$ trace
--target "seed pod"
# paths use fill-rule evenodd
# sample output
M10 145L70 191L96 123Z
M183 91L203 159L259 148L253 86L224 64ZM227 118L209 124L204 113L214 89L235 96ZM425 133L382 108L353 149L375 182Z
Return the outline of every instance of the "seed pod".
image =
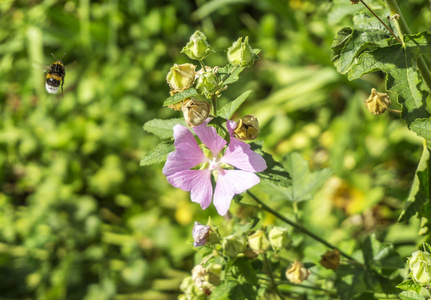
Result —
M268 249L270 245L268 240L263 230L257 230L256 232L248 237L248 241L249 247L253 250L257 251L262 252L266 251Z
M241 140L252 140L256 139L259 133L259 124L257 118L252 115L247 115L240 119L238 124L234 132L235 137Z
M227 56L228 60L233 66L242 67L251 67L256 59L258 59L257 53L261 50L254 49L249 45L248 40L246 36L243 43L241 36L237 41L234 42L232 46L228 48Z
M380 115L380 114L384 113L391 103L390 99L386 93L380 93L375 90L377 89L372 88L371 93L371 94L368 99L364 102L368 110L372 113L376 115Z
M182 49L181 53L183 53L187 55L190 59L196 60L200 60L204 59L207 55L216 51L214 51L206 40L207 39L205 35L201 32L198 29L190 38L190 39L186 46Z
M286 271L286 277L289 281L293 283L298 284L307 279L310 273L310 271L306 269L302 263L297 261L295 261Z
M326 253L321 256L320 264L327 269L330 269L335 270L338 268L340 261L340 253L339 251L335 249L336 250L327 250Z
M269 233L269 240L272 247L276 250L278 250L286 247L291 243L291 239L286 228L278 227L273 227Z
M186 100L183 104L182 109L184 117L185 120L188 126L192 127L197 126L201 124L208 118L210 109L210 105L205 101L198 100L194 98L189 99L191 100Z

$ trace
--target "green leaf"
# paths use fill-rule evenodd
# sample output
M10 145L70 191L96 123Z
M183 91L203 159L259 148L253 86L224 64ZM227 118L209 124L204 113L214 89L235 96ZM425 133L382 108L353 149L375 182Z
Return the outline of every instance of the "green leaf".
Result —
M426 300L426 299L417 293L413 291L403 291L403 292L399 294L400 299L405 300Z
M286 189L280 189L286 196L287 200L295 202L312 199L313 195L325 182L331 175L332 171L329 169L323 169L310 173L308 162L298 153L290 153L283 158L283 165L285 169L290 175L292 179L292 185Z
M211 299L218 299L222 300L226 299L227 300L232 298L229 298L229 295L231 291L238 283L234 281L225 281L224 283L215 287L211 294L210 300Z
M276 186L283 187L288 187L291 185L291 181L289 173L283 168L282 164L274 160L271 154L262 151L262 146L254 142L250 144L252 150L261 155L264 159L267 165L267 169L262 172L256 174L260 177L260 178Z
M397 285L396 287L400 289L413 291L417 293L419 293L421 289L421 286L417 284L412 280L410 278L410 280L403 282Z
M402 117L409 125L418 118L427 118L431 115L426 110L425 100L428 93L420 87L421 77L418 70L416 60L420 55L431 54L431 35L425 32L414 35L404 35L405 47L399 44L378 48L371 52L365 52L357 57L348 74L349 80L356 79L367 73L379 70L383 71L386 75L386 83L387 89L398 94L398 103L403 106L403 110Z
M428 143L428 145L431 145L431 118L418 118L420 119L416 119L410 126L410 129L417 133L420 136L426 139Z
M425 242L423 244L424 251L430 253L431 253L431 245Z
M177 103L183 100L188 98L197 96L199 94L196 89L192 88L190 88L182 92L176 94L168 98L164 101L163 106L169 106L169 105Z
M254 286L248 283L242 283L234 286L234 287L230 292L230 298L228 299L237 299L252 300L256 300L257 298L256 286Z
M348 300L353 299L354 296L360 294L364 292L368 289L364 279L366 273L365 269L358 266L350 265L340 265L336 272L336 279L334 285L341 300Z
M169 119L165 120L159 119L154 119L149 121L144 124L143 129L148 132L154 134L158 136L162 139L168 139L173 137L173 127L178 124L180 124L184 126L187 126L183 118L178 118L174 119Z
M398 221L399 222L407 221L413 216L417 214L418 218L422 218L421 230L421 234L425 234L429 231L430 227L431 206L430 183L430 151L426 145L424 144L422 156L418 165L411 189L403 210L400 215Z
M167 157L167 155L171 152L175 150L175 147L172 142L161 142L153 149L149 152L142 158L140 162L140 166L146 166L166 161Z
M226 119L230 119L235 112L253 91L252 90L248 90L242 94L234 100L230 102L225 105L219 110L218 115Z
M219 135L225 140L229 143L230 141L230 135L227 129L224 125L226 123L226 119L222 117L218 116L214 118L208 123L209 126L213 126L216 130L218 135Z
M256 270L252 267L251 262L251 260L245 257L241 257L236 259L236 265L243 276L244 276L248 283L250 283L255 286L259 285L258 284L258 279L256 274Z
M368 269L373 270L380 274L385 275L390 275L391 273L399 268L404 268L404 262L400 256L395 250L393 244L384 244L380 242L376 239L374 234L367 237L362 248L363 253L364 261Z
M385 47L393 43L393 39L385 27L375 18L371 18L362 13L354 16L353 20L355 25L354 29L347 27L342 28L337 34L331 47L332 49L332 54L331 58L338 72L344 74L351 70L352 67L357 56L365 50L371 50L380 47Z
M233 66L229 64L224 67L219 69L217 74L221 75L219 79L222 80L230 73L233 73L224 81L224 85L227 85L235 82L239 80L239 74L245 69L242 67L238 67L234 70L235 66L234 68Z

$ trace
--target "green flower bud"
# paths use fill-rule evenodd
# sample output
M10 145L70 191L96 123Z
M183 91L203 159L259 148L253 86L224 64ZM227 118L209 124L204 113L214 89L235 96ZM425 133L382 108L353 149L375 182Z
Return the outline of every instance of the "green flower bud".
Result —
M231 235L229 236L224 238L223 241L222 245L224 252L224 254L230 257L236 257L236 256L244 251L246 247L246 244L244 238L240 236L236 235Z
M186 46L182 49L181 53L183 53L187 55L190 59L196 60L200 60L204 59L207 55L213 52L215 52L211 47L206 40L207 39L205 35L201 32L198 29L190 38L190 39Z
M207 299L205 292L198 288L194 282L191 276L185 278L182 282L180 286L180 290L185 293L178 297L178 299L188 299L203 300Z
M211 98L212 91L216 88L218 84L218 80L216 74L218 70L217 66L213 69L207 67L205 73L202 69L197 72L197 77L196 88L199 93L203 95L207 98Z
M291 243L291 239L286 228L278 227L273 227L269 233L269 239L270 243L274 250L278 250L280 249L285 248Z
M411 271L410 275L415 283L422 285L426 285L431 283L431 253L425 252L419 250L413 253L411 258L408 260L408 264Z
M257 118L252 115L247 115L240 119L237 126L234 131L235 137L241 140L252 140L256 139L259 133L259 124Z
M208 282L214 286L219 285L221 282L220 278L222 269L222 267L220 264L212 263L207 267L208 277Z
M192 64L187 63L180 65L175 64L171 68L167 75L166 79L171 89L171 95L181 92L191 87L194 83L196 75L195 68L196 70L196 66Z
M258 230L253 234L248 237L248 241L249 247L253 250L262 252L267 250L269 248L270 244L263 230Z
M241 36L228 50L227 57L229 61L233 66L244 67L251 67L256 59L259 59L257 54L261 51L258 49L252 49L248 42L248 37L245 38L243 43Z

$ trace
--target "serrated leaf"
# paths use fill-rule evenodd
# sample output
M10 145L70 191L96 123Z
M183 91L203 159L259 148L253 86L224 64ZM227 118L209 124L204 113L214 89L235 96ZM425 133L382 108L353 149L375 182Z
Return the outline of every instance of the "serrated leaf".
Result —
M140 162L140 166L146 166L166 161L167 157L167 155L171 152L175 150L175 146L171 143L167 142L161 142L153 149L149 152L142 158Z
M239 75L244 69L243 67L239 67L234 70L236 71L233 71L234 67L231 65L229 64L222 68L219 68L218 73L220 76L220 80L222 80L231 72L233 73L224 81L224 85L227 85L235 82L239 80Z
M291 181L289 173L285 170L281 163L278 162L273 159L272 155L263 151L261 145L254 143L250 143L251 149L262 156L267 164L267 168L263 172L257 173L260 178L276 186L283 187L288 187L291 185Z
M358 55L365 50L371 51L378 47L385 47L391 44L393 39L387 30L375 17L371 18L362 13L354 16L354 20L355 28L353 29L346 27L342 28L337 34L331 47L332 51L332 55L331 58L338 72L345 74L351 69L354 64L354 62Z
M158 136L162 139L166 139L174 137L173 136L173 127L178 124L180 124L184 126L187 126L183 118L177 118L175 119L169 119L165 120L159 119L154 119L149 121L144 124L143 129L148 132L154 134Z
M163 106L169 106L169 105L177 103L183 100L188 98L197 96L199 94L196 89L192 88L190 88L182 92L176 94L168 98L164 101Z
M426 299L417 293L413 291L403 291L403 292L399 294L400 299L405 300L426 300Z
M424 143L423 151L413 182L408 198L405 204L404 208L399 217L398 222L408 221L413 216L417 214L419 218L422 218L422 226L424 233L428 232L430 227L429 219L431 215L431 211L430 178L430 151Z
M399 268L404 268L404 262L400 256L395 250L393 244L386 244L379 242L373 233L373 235L367 237L362 248L363 253L364 261L368 269L373 270L382 275L387 275L392 272Z
M293 184L286 189L281 189L287 200L295 202L312 199L313 195L325 182L331 175L332 171L329 169L324 169L312 172L310 172L308 162L298 153L293 153L286 155L283 159L283 165L286 171L289 173Z
M228 297L230 296L231 290L239 283L232 281L225 281L224 283L215 287L212 291L210 299L218 299L222 300L227 299L232 299Z
M257 299L257 297L256 286L254 286L248 283L240 283L242 284L238 284L231 290L229 296L231 297L228 299L236 299L253 300Z
M430 115L426 109L425 100L428 93L420 87L421 77L417 67L416 59L421 55L427 54L431 54L431 35L425 32L414 35L404 35L405 46L399 44L375 49L373 52L365 52L358 56L351 68L348 74L349 80L356 79L367 73L379 70L383 71L386 75L386 82L387 90L394 92L398 94L398 103L403 106L403 110L402 117L409 125L418 118L429 118Z
M408 280L406 281L401 283L396 286L397 288L405 290L410 290L419 293L421 289L421 286L417 284L412 280Z
M218 115L226 119L230 119L235 112L253 91L252 90L248 90L242 94L234 100L230 102L225 105L219 110Z
M258 280L255 269L252 267L250 259L243 257L239 258L237 258L236 263L236 265L243 276L244 276L248 283L250 283L255 286L259 285L258 284Z

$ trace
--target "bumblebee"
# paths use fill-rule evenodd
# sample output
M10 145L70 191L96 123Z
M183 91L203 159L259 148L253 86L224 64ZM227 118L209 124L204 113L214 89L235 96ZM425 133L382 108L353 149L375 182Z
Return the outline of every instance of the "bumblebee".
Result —
M46 79L45 83L46 91L51 94L57 94L61 83L61 92L63 97L63 90L64 78L66 74L64 65L63 64L61 60L63 59L58 60L51 52L52 56L57 60L49 66L46 66L44 69L45 72L47 72ZM63 55L62 59L65 56Z

